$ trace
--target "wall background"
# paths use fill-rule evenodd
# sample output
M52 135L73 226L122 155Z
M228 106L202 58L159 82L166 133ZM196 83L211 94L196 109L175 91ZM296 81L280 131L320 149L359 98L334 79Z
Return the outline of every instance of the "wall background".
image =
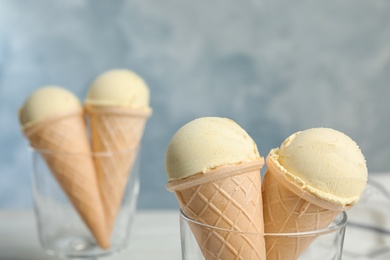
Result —
M293 2L280 0L248 0L244 1L226 0L205 1L145 0L135 1L127 0L75 0L61 1L39 0L34 1L14 0L1 0L0 8L0 208L31 207L30 175L26 148L27 144L20 131L17 119L18 109L30 93L43 85L56 84L67 88L83 99L91 80L103 71L113 68L129 68L140 74L147 82L151 91L151 102L154 112L147 125L143 141L141 191L139 201L139 208L177 208L178 204L172 194L165 190L166 177L164 167L165 150L171 137L180 126L199 116L224 116L233 119L245 129L258 144L260 153L265 157L271 148L277 147L287 136L296 131L318 126L331 127L344 132L358 143L366 157L370 174L389 172L390 166L390 115L390 2L385 0L366 1L362 0L325 1L299 0Z

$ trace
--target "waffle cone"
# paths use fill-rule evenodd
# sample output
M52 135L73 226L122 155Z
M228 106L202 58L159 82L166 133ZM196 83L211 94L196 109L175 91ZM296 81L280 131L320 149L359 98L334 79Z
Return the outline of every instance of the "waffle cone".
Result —
M32 147L41 150L41 153L51 171L58 182L83 220L90 230L99 246L103 248L108 248L110 244L105 225L105 219L92 158L90 155L91 151L87 136L85 122L81 111L64 115L38 122L24 129L24 134L29 140ZM80 156L75 155L69 153L76 153Z
M307 192L289 180L281 171L276 168L271 160L267 157L267 163L268 169L264 177L262 187L262 192L265 233L291 233L318 230L328 227L338 214L346 208L320 199ZM296 260L301 254L312 242L319 235L314 235L296 236L286 236L282 237L272 236L266 236L265 240L267 253L266 254L267 260Z
M194 220L216 228L212 228L205 226L189 223L192 231L206 260L247 259L258 259L265 260L265 244L263 235L248 234L251 233L258 233L262 234L264 232L262 207L260 170L264 162L262 158L255 161L238 165L229 165L216 168L205 174L199 174L183 179L171 181L166 185L168 189L175 192L176 196L185 215ZM238 233L228 232L225 230L234 230Z
M100 156L94 158L95 167L97 172L99 186L102 197L104 209L106 217L106 223L109 233L111 233L115 224L115 220L121 205L129 174L131 168L137 155L136 149L138 148L142 138L146 121L152 112L148 109L146 110L86 105L85 110L89 117L90 123L92 143L92 150L95 152L114 152L121 151L111 156Z

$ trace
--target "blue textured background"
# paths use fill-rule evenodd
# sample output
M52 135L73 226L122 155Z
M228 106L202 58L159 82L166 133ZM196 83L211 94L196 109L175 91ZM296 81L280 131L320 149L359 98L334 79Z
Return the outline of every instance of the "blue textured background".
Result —
M257 143L261 154L265 156L271 148L277 147L290 133L312 127L325 126L341 130L353 138L360 146L366 157L370 173L389 172L390 167L390 102L390 2L386 0L336 0L324 1L302 0L292 1L272 0L218 0L212 1L142 0L138 1L76 0L61 1L41 0L30 1L16 0L0 0L0 208L32 207L30 180L25 140L20 132L17 117L18 109L29 94L43 85L56 84L67 88L83 99L91 79L107 69L127 67L139 73L147 82L151 90L151 102L154 112L147 125L143 141L141 190L139 201L139 208L174 208L179 207L173 195L165 190L166 177L164 167L165 150L174 132L185 123L199 116L225 116L233 119L249 132Z

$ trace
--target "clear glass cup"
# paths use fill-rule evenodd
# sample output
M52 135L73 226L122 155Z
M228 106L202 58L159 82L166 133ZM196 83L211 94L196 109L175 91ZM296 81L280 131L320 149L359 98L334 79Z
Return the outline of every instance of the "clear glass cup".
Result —
M368 180L367 187L356 205L348 211L348 216L347 231L344 242L343 260L386 260L390 259L390 195L388 187L385 187L386 181L382 183L374 179L375 176L370 175Z
M38 150L30 147L29 150L31 160L32 174L32 185L34 205L35 212L40 243L43 248L48 254L57 256L61 258L71 258L96 259L104 256L108 256L118 252L125 248L128 242L132 223L135 215L140 183L139 182L139 154L138 149L133 149L125 151L84 154L74 153L65 153L42 150ZM123 161L125 157L130 159L129 167L121 167L128 169L127 183L125 183L123 195L115 220L110 239L110 247L107 249L103 249L98 246L90 231L85 224L61 186L55 177L51 169L47 158L63 161L71 162L77 162L84 160L98 160L108 162L114 165L118 159Z
M305 238L312 237L313 240L309 247L299 256L298 260L342 260L342 255L343 243L347 218L346 212L341 212L336 218L330 226L324 229L307 232L287 233L264 234L262 233L248 233L218 228L201 223L189 218L180 210L180 225L181 235L182 257L183 260L201 260L205 259L203 255L196 239L191 229L196 230L196 232L204 234L217 233L222 237L228 237L231 239L246 237L252 240L258 240L270 238L275 239L283 239L284 242L288 243L288 241L296 241L297 238Z

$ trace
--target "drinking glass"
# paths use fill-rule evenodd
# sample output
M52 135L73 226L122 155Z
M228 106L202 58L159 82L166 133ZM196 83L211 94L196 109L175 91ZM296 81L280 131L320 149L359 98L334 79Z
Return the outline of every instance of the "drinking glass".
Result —
M49 254L68 259L96 259L104 256L108 256L119 252L126 247L131 229L131 225L136 211L136 206L139 190L139 153L138 149L132 149L124 151L95 153L87 154L56 152L52 151L35 149L30 147L29 152L31 160L32 174L32 185L34 205L37 226L40 243L44 250ZM119 209L115 219L110 238L110 247L107 249L103 249L98 246L92 234L78 213L55 176L52 169L51 163L48 162L48 158L64 162L77 162L85 160L101 161L105 161L115 165L118 159L123 161L123 158L130 158L127 169L123 194ZM88 183L82 183L81 186L88 185ZM114 175L114 172L107 172ZM89 203L96 203L92 201Z
M390 194L389 189L386 185L386 181L381 182L375 179L376 176L370 175L368 181L367 186L358 203L353 208L348 211L347 233L344 241L343 260L386 260L390 259ZM382 177L378 179L382 181Z
M231 241L241 241L245 240L256 241L260 241L264 239L279 240L288 245L295 242L300 238L313 240L308 248L301 253L298 260L341 260L347 216L345 212L340 213L329 227L322 229L304 232L288 233L248 233L214 227L199 222L189 218L180 210L180 224L181 234L182 256L183 260L205 260L198 242L206 248L205 241L197 241L194 235L193 231L197 232L198 238L206 239L212 233L216 234L220 239L227 238ZM220 250L224 250L223 247L229 247L229 245L222 245Z

